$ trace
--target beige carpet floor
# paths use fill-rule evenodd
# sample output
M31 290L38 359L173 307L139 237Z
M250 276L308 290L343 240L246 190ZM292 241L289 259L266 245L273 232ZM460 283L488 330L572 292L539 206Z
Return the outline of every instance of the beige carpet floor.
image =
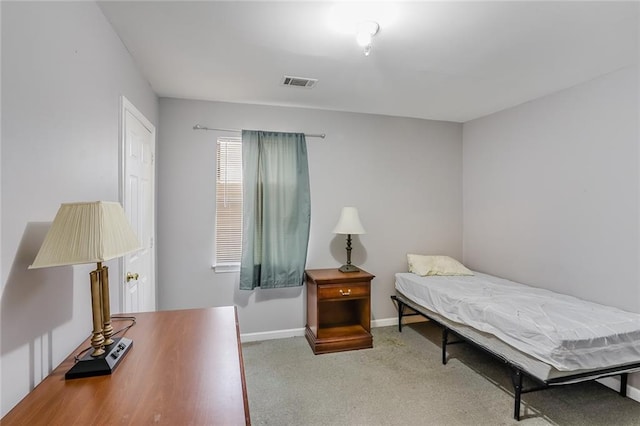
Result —
M396 327L373 328L374 348L314 356L304 337L244 343L243 352L251 418L254 425L546 425L640 425L640 403L620 395L597 382L580 383L523 395L522 421L513 420L513 394L509 369L486 354L466 344L450 346L448 365L442 365L440 359L440 329L433 323L422 322L403 327L403 332L399 333Z

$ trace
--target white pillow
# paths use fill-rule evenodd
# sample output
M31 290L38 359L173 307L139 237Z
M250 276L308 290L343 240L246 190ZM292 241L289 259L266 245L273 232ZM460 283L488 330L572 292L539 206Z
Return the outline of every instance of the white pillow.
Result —
M407 256L409 271L420 276L431 276L436 275L440 276L447 275L473 275L473 272L468 269L456 260L447 256L431 256L412 254L408 254Z

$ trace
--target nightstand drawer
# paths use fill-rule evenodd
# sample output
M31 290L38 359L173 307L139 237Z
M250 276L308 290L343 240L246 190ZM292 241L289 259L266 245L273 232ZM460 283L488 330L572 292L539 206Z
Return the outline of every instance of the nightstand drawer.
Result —
M370 286L366 283L352 283L350 284L340 284L324 286L318 286L318 299L329 299L344 298L365 297L370 294Z

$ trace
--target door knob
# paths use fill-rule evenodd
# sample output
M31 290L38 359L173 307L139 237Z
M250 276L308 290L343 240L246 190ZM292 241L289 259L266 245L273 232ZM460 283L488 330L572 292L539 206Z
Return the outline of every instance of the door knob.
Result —
M140 274L136 273L127 272L126 277L126 282L128 282L132 280L138 280Z

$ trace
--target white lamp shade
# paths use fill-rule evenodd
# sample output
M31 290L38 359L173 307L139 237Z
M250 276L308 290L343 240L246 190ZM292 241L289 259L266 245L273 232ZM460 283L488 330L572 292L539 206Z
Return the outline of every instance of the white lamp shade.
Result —
M69 203L62 204L33 263L28 269L68 265L101 262L119 257L141 248L139 241L127 219L121 205L116 202L97 201L93 202Z
M364 234L366 233L360 222L358 211L355 207L343 207L339 220L332 233L339 234Z

